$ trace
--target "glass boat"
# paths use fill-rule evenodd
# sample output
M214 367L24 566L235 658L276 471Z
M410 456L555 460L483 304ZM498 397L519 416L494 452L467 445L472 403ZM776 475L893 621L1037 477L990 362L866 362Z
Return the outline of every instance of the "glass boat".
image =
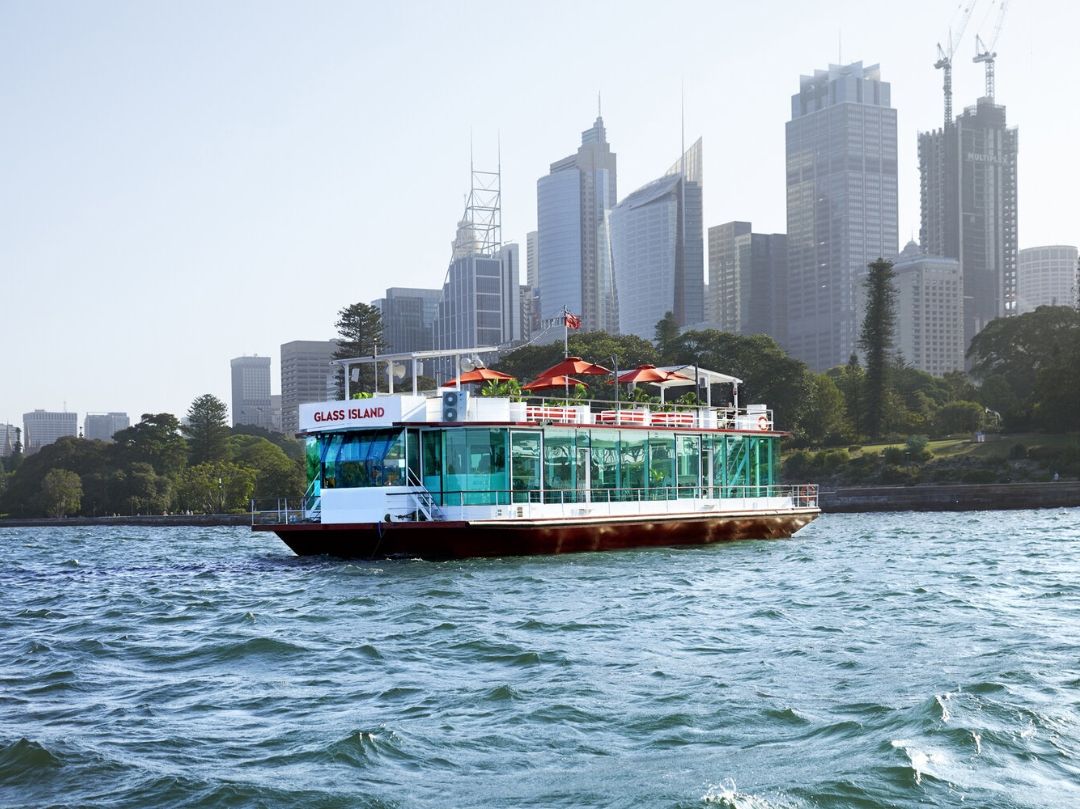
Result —
M814 485L782 485L778 481L781 436L766 405L718 407L540 399L527 401L475 396L464 390L444 388L427 394L389 394L300 405L300 436L306 440L308 490L301 502L280 501L252 512L253 530L274 532L298 555L326 554L350 558L401 556L434 559L595 551L654 546L703 545L727 540L789 537L820 514Z

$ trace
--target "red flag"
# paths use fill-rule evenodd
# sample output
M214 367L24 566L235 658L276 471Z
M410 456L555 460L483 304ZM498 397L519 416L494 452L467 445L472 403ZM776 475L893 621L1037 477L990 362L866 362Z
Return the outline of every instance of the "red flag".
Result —
M581 328L581 322L579 317L571 313L567 312L564 315L564 322L567 327L574 330L577 330Z

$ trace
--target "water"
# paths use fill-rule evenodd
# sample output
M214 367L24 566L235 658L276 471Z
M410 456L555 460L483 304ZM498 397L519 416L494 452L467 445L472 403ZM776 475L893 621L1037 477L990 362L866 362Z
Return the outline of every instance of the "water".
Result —
M412 561L359 563L295 557L273 537L233 528L0 530L0 805L127 807L293 806L300 807L1062 807L1080 804L1080 509L971 514L834 515L823 518L792 540L736 543L708 548L439 563Z

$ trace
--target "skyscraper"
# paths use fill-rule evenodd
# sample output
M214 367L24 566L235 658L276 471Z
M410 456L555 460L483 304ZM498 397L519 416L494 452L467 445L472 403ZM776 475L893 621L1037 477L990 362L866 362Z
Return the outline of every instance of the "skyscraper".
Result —
M11 424L4 424L0 423L0 458L9 457L13 454L18 435L16 431L16 426Z
M521 338L521 323L519 249L515 243L501 243L501 175L499 171L484 171L473 169L471 190L464 215L458 224L455 237L451 244L451 257L434 322L433 339L435 350L505 345Z
M542 319L558 318L565 307L580 316L585 330L615 331L618 325L607 216L617 201L616 157L607 141L603 119L598 115L592 128L582 132L581 145L575 154L551 164L549 174L537 181L538 236L536 254Z
M611 234L620 332L652 340L657 322L671 310L680 326L699 325L704 319L704 257L701 178L702 142L698 139L668 173L627 196L611 213Z
M231 359L232 415L233 426L242 425L253 425L269 430L273 423L271 407L271 361L270 357L245 356Z
M28 454L35 452L43 447L53 443L58 439L66 436L77 437L78 433L77 424L77 414L72 412L60 412L38 409L23 415L23 442Z
M1078 296L1078 250L1076 246L1056 245L1027 248L1019 251L1017 287L1018 291L1018 314L1032 311L1042 305L1080 307Z
M127 414L123 412L110 412L105 414L87 414L84 420L83 436L88 440L112 441L114 434L130 427L130 420Z
M894 287L896 295L896 348L903 360L917 369L939 376L951 371L962 371L964 367L963 302L963 282L959 262L955 259L923 255L916 243L912 242L907 245L894 266Z
M769 335L782 344L786 341L787 243L786 234L757 234L751 232L751 223L735 221L708 229L709 259L709 293L712 298L711 311L708 315L710 322L722 331L746 335L762 333Z
M381 313L384 341L383 353L399 353L431 350L433 346L433 326L443 290L393 287L387 289L382 302Z
M921 180L921 247L925 253L959 259L963 273L965 302L965 345L994 318L1017 313L1017 129L1007 127L1005 106L995 105L993 98L983 97L942 129L919 134L919 157Z
M300 404L327 400L336 396L336 374L331 370L330 362L339 345L334 341L307 341L299 340L282 344L280 349L281 387L281 428L287 435L298 432L298 408Z
M878 258L892 258L898 253L897 171L897 115L890 102L890 84L881 80L879 65L864 67L862 62L834 66L800 78L800 92L792 96L792 118L786 125L788 299L787 351L819 371L845 362L855 351L865 295L863 284L869 263Z
M526 284L534 289L538 288L539 266L538 231L531 231L526 234Z

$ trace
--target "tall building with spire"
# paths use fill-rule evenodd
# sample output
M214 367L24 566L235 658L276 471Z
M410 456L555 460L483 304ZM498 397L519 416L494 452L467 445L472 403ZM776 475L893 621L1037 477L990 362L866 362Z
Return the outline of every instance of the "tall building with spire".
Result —
M800 77L800 90L791 97L791 119L786 125L786 162L788 285L787 351L818 371L846 362L856 349L865 296L864 281L869 263L879 258L893 258L898 252L897 148L897 111L891 107L889 82L882 81L879 66L856 63L834 66Z
M617 200L616 156L608 144L603 120L599 112L593 126L582 133L581 144L576 153L551 164L550 173L537 181L538 226L535 253L537 260L541 319L559 318L564 308L580 316L584 330L616 331L618 327L608 217Z
M1007 126L1005 108L986 95L942 128L919 134L918 145L921 185L921 210L920 245L924 253L957 259L962 267L964 291L964 337L966 346L993 318L1017 314L1017 174L1018 130Z
M620 332L653 340L656 325L670 310L679 326L692 326L704 321L704 256L702 194L702 143L700 137L664 176L647 184L625 198L611 213L611 230Z

